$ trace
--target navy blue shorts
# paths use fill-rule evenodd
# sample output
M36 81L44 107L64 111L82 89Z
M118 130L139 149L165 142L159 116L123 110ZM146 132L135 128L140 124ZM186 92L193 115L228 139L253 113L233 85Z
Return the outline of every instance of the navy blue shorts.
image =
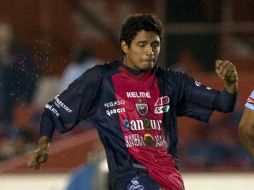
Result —
M142 173L138 175L134 177L133 177L124 189L125 190L160 190L160 186L146 174Z
M149 176L147 172L138 172L137 174L131 177L132 176L127 176L124 178L118 181L116 187L109 190L115 189L116 190L164 190L164 188L160 187L160 185L151 178ZM184 187L183 189L185 189Z

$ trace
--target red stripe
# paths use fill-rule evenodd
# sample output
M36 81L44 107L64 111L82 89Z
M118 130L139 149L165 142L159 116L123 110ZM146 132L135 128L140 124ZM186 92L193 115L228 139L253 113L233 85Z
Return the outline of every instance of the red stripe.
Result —
M166 190L183 190L183 184L181 176L175 166L175 162L171 155L167 154L167 147L163 127L160 125L163 118L163 113L155 114L156 103L160 97L160 93L157 80L155 76L148 73L142 73L142 77L134 76L129 73L124 72L113 76L113 84L117 101L125 100L125 104L119 106L118 108L125 108L126 112L119 113L121 125L121 130L122 130L126 145L131 156L136 160L147 168L151 177L156 181ZM148 119L153 126L153 128L148 130L144 128L144 119ZM148 112L139 112L136 103L142 107L142 103L145 110L148 106ZM158 139L163 138L161 145L158 140ZM143 140L146 138L151 144L147 144L148 141ZM145 96L140 96L141 92ZM130 124L128 128L126 123Z
M254 106L254 99L250 97L248 97L247 102L248 103L253 104Z

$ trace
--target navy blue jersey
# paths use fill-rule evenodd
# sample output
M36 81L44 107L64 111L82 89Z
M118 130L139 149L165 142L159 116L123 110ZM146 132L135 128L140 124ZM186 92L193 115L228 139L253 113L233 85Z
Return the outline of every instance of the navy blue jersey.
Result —
M131 70L123 65L122 62L116 61L108 64L97 66L89 70L76 80L64 91L46 105L41 120L41 128L51 125L61 132L67 132L77 125L80 121L86 119L91 121L97 129L100 138L105 148L108 162L111 183L113 188L118 189L118 181L125 180L126 182L131 179L138 173L137 169L134 165L140 165L145 167L148 172L149 176L164 188L177 190L183 189L183 184L181 176L176 165L177 129L176 116L186 116L207 122L214 108L214 104L216 97L222 93L202 84L188 75L180 72L176 72L156 66L151 72L139 72ZM230 104L234 107L235 97L231 98Z

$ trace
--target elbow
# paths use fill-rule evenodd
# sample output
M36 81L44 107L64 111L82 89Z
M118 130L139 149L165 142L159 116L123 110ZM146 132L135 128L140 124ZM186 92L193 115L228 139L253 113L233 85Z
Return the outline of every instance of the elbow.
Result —
M240 123L238 127L238 138L243 145L244 143L244 139L246 138L244 138L246 135L246 131L243 125Z
M217 110L224 113L226 113L233 112L235 109L235 105L231 105L229 106L223 106L219 109Z

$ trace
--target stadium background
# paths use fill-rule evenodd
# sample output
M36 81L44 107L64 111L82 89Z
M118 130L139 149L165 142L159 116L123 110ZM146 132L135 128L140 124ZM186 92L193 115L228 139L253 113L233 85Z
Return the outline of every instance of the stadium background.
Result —
M207 189L211 187L219 189L242 189L246 190L254 183L249 180L253 175L254 166L253 161L239 144L236 133L239 120L246 99L253 88L254 82L253 76L254 56L254 2L250 0L227 0L223 1L195 0L136 0L57 0L53 1L47 0L40 0L36 1L28 0L19 1L15 0L6 1L0 0L0 21L5 21L13 25L17 39L35 58L39 79L37 91L32 105L16 108L15 117L16 126L31 129L31 117L40 110L45 102L56 95L60 78L65 68L72 60L71 48L77 43L82 43L93 52L95 56L105 61L122 57L118 43L118 33L122 21L126 15L133 13L152 13L157 15L163 22L165 29L165 37L160 58L159 64L177 68L184 68L196 78L212 87L222 88L221 81L213 72L213 61L217 58L229 59L235 63L239 72L239 99L235 113L225 115L218 113L213 114L209 125L204 125L199 122L184 118L179 119L179 133L180 139L179 150L181 169L186 179L186 189L190 190ZM76 130L62 136L56 135L49 161L40 171L33 171L26 168L27 151L0 162L0 190L22 188L23 182L34 182L44 189L63 189L72 171L77 167L86 162L86 155L97 141L96 132L88 126L81 126ZM219 149L221 157L210 157L219 152L207 152L208 147L196 146L202 144L205 139L214 137L214 143L219 139L224 139L224 149ZM32 188L35 184L23 187L27 190ZM207 158L217 160L211 163ZM215 136L207 136L210 131ZM219 179L225 180L221 185ZM32 130L36 130L36 126L32 126ZM36 180L30 178L39 176ZM49 181L48 177L56 180ZM195 151L191 151L194 146Z

